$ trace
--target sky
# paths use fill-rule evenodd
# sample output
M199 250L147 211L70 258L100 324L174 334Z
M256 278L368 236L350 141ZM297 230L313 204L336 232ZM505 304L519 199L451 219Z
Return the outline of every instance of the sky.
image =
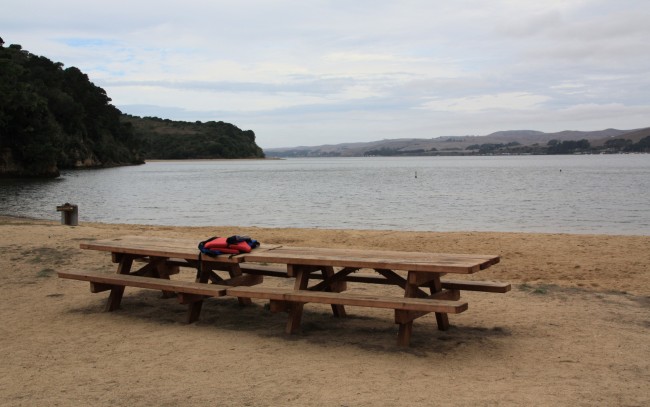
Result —
M636 129L650 126L650 1L600 0L383 1L197 0L144 2L117 0L59 0L55 1L5 0L0 8L0 34L6 45L19 44L27 51L84 71L95 85L100 86L123 113L187 121L224 121L254 132L261 148L309 146L399 138L432 138L444 136L483 135L502 130L537 130L547 132L569 130Z

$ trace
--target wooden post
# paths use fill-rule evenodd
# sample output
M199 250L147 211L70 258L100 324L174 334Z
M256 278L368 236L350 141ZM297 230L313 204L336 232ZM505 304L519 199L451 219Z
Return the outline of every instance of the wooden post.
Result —
M105 312L109 312L119 308L121 303L125 287L123 286L112 286L105 308ZM133 263L133 257L131 256L125 255L121 257L117 272L119 274L129 274Z
M397 341L398 346L403 346L408 347L410 343L410 340L412 332L413 325L413 321L410 322L399 324L398 340Z
M448 314L435 312L438 329L444 331L448 330L450 326L449 323ZM435 278L429 283L429 287L432 295L438 293L442 291L442 287L439 274L435 274Z
M346 311L344 305L335 304L331 304L332 311L334 316L342 318L346 317ZM340 292L344 291L347 287L345 281L332 283L326 290L332 292ZM333 267L327 266L328 267L323 267L321 271L323 275L324 280L331 278L335 275Z
M57 206L56 209L57 211L61 212L61 224L65 225L74 226L78 226L78 206L67 203L63 205Z
M399 322L399 328L397 342L398 346L409 346L413 327L413 320L409 318L409 320L405 321ZM407 276L407 281L404 287L405 291L404 298L414 298L418 297L418 288L417 284L410 282L413 281L410 277L412 272L409 272L409 276ZM396 321L397 319L397 311L396 314Z
M229 274L231 278L242 276L242 272L240 267L239 264L232 264L229 270ZM253 301L249 298L238 297L238 301L240 305L244 306L245 305L251 305Z
M287 334L293 334L299 331L304 305L304 303L299 303L295 302L291 304L288 322L285 330ZM307 289L308 285L310 270L304 267L294 266L292 268L295 273L296 279L294 285L294 290L303 290Z
M202 308L203 300L199 300L188 304L188 310L186 320L188 324L194 322L199 319L200 313ZM211 270L204 270L205 264L199 263L198 267L201 269L201 273L197 277L196 282L207 284Z
M170 270L165 258L155 258L151 260L156 263L156 269L157 277L163 279L170 280ZM162 291L162 298L171 298L176 296L176 293L172 291Z

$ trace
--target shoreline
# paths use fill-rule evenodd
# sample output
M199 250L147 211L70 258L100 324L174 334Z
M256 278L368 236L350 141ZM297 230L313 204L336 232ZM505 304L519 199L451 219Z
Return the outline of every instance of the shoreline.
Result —
M650 232L646 234L597 233L587 232L541 231L513 231L499 230L495 231L483 230L442 230L438 231L426 230L377 229L340 228L312 227L277 227L255 226L219 225L171 225L139 223L126 223L118 222L114 223L94 221L83 221L84 224L110 225L130 227L141 226L155 228L211 228L249 228L290 230L339 231L377 232L392 233L464 233L507 234L542 235L559 235L582 236L623 237L629 237L650 238ZM39 221L61 223L53 218L41 218L22 215L14 215L0 214L0 222L3 218L12 219L23 219L31 221Z
M130 234L148 234L160 236L174 236L197 239L197 243L207 237L216 235L227 236L238 234L248 235L264 243L281 244L293 246L355 248L456 253L492 254L501 256L501 263L481 273L480 279L507 280L514 284L553 285L564 288L586 289L598 292L619 292L625 294L650 295L650 236L633 235L462 231L452 232L340 229L239 227L235 226L168 226L137 224L118 224L94 222L81 222L75 227L61 225L59 221L1 215L0 220L0 229L15 226L24 226L37 229L50 227L66 236L75 236L76 241L92 231L92 238L104 238ZM34 231L34 236L42 234Z

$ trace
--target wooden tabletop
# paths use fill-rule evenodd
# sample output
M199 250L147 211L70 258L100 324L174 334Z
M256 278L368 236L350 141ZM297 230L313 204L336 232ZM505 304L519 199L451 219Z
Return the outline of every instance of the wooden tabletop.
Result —
M321 266L350 267L378 269L404 270L413 271L469 274L477 272L499 262L499 256L493 255L454 254L356 249L346 249L280 246L263 250L255 250L251 253L245 255L246 262L258 262Z
M233 256L224 255L216 257L203 256L203 260L233 263L252 262L303 265L402 270L428 272L469 274L477 272L499 262L499 255L452 254L356 249L297 247L275 245L263 245L249 253ZM198 240L143 236L124 236L124 237L85 242L80 245L82 249L88 249L137 255L198 260Z
M115 253L171 258L177 258L189 260L198 260L199 251L198 247L199 241L192 239L186 239L131 235L116 238L88 241L80 244L81 249L86 249L104 251ZM226 255L215 257L205 255L201 257L206 262L215 261L229 263L240 263L245 261L245 258L241 255L234 256ZM264 245L260 248L273 248L278 246L272 245Z

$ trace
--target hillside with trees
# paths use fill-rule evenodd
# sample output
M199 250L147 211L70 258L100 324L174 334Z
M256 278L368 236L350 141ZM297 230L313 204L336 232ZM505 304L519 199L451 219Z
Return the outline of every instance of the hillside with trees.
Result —
M64 68L62 63L52 61L45 57L35 55L14 44L5 47L0 38L0 176L58 176L60 168L94 167L142 163L144 158L139 154L140 147L129 126L120 122L121 111L109 103L110 99L103 89L93 84L85 73L74 67Z
M191 122L175 121L153 117L142 118L128 115L122 115L122 122L132 128L136 137L141 143L143 154L147 159L222 159L245 158L264 158L263 150L255 143L255 133L251 130L242 130L230 123L209 121L204 123L199 121Z
M142 164L146 158L173 159L208 158L255 158L264 157L262 150L256 145L253 130L244 131L231 124L222 122L192 123L150 118L141 118L122 114L111 102L104 89L93 84L85 74L75 67L64 68L64 64L30 53L15 43L6 47L0 37L0 177L57 177L60 169L103 167L122 165Z
M551 133L527 130L502 131L483 136L445 136L427 139L404 138L400 139L386 139L378 141L315 146L311 147L302 146L298 147L276 148L264 150L268 157L349 157L372 156L457 156L480 155L533 155L556 154L604 154L627 153L650 153L650 128L636 130L624 130L610 129L586 132L582 131L566 131Z

